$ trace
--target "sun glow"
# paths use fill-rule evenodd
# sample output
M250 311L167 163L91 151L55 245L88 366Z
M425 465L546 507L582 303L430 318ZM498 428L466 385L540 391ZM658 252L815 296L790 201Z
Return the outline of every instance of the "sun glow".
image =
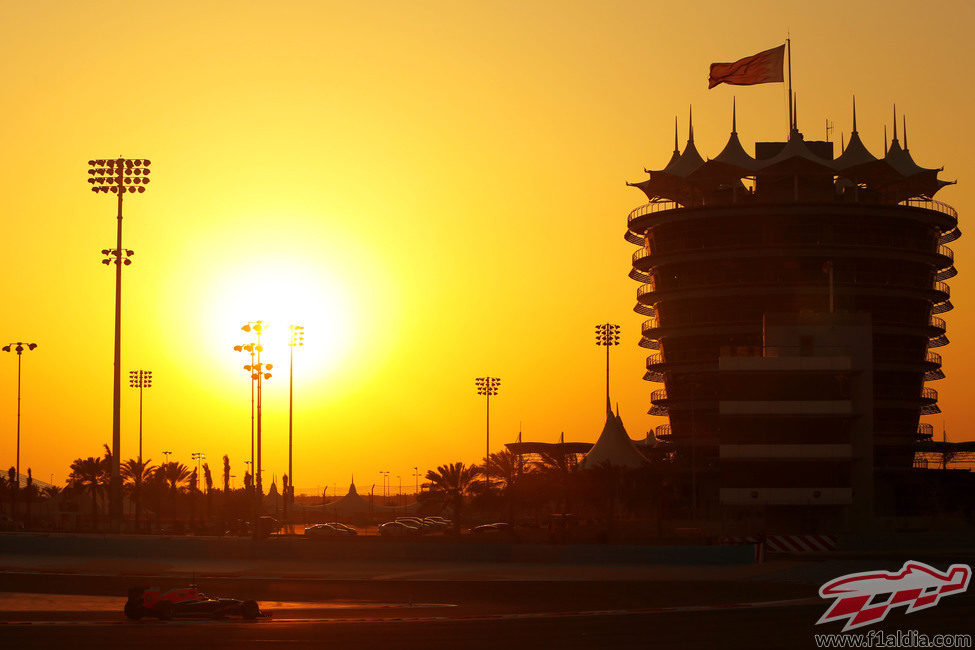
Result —
M236 268L220 279L210 291L203 292L211 299L206 309L205 324L208 339L229 350L235 345L253 340L253 332L241 332L242 325L251 321L262 321L264 329L261 339L264 350L261 360L276 365L277 373L285 370L289 353L290 325L303 325L306 338L303 346L296 349L295 377L319 378L338 369L356 343L357 318L351 297L344 292L340 281L325 269L314 265L288 260L276 262L273 269Z

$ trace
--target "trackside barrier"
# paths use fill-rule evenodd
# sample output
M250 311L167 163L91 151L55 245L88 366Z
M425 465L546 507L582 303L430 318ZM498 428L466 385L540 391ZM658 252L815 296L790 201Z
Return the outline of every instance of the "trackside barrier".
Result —
M750 549L711 545L652 546L615 544L569 544L561 545L438 540L404 541L383 538L339 539L274 538L258 541L242 538L130 536L11 533L0 533L0 555L67 555L123 558L220 559L260 560L277 559L321 561L450 561L553 564L682 565L688 566L749 564L753 561Z
M800 553L836 551L837 546L836 537L829 535L820 535L805 534L801 535L740 536L728 536L719 538L719 543L723 545L755 545L755 563L765 562L765 552L787 553L791 554Z

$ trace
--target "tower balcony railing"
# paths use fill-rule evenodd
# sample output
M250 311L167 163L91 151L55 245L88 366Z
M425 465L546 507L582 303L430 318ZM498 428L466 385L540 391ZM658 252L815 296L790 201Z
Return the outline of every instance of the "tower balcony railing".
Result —
M642 347L646 349L657 350L661 349L659 341L653 338L643 336L638 344L641 348Z
M926 387L922 389L921 397L923 400L938 401L938 392L934 389Z
M638 299L643 296L649 293L652 293L656 291L656 282L652 277L651 280L645 283L639 287L637 291L637 295Z
M919 423L917 431L917 437L924 439L931 439L934 434L934 428L932 424L928 423Z
M648 336L649 332L659 327L659 321L658 317L654 316L647 319L642 323L641 327L641 331L644 336Z
M939 243L944 244L949 243L958 239L961 237L961 232L957 226L941 235L939 239Z
M652 391L650 396L651 402L665 401L668 399L667 392L665 388Z
M660 439L667 440L672 436L672 432L671 425L667 424L661 424L656 427L654 431L655 436Z
M958 216L956 210L951 206L945 203L931 199L926 199L917 197L901 201L899 204L911 207L916 207L935 211L949 216L957 221Z
M691 315L678 313L669 315L667 325L660 323L660 315L654 315L641 323L641 331L644 337L656 338L656 330L663 328L681 328L726 326L734 324L760 323L762 316L760 311L729 308L699 313ZM875 326L917 328L920 324L914 316L897 311L873 311ZM932 314L927 321L927 327L934 328L944 332L948 329L945 320Z
M937 314L944 313L953 309L953 305L950 300L946 300L941 302L935 303L932 307L932 314Z
M650 281L654 278L651 274L641 271L634 267L628 272L628 277L634 280L645 283Z
M863 249L904 252L929 255L933 253L953 259L953 250L947 256L941 247L947 248L943 236L939 241L939 248L933 251L930 243L890 232L851 233L845 239L842 234L829 240L819 233L812 233L799 229L774 230L774 236L750 232L705 233L698 235L683 235L657 239L653 253L646 247L641 247L633 252L631 260L634 265L653 256L692 253L720 253L734 249L767 248L781 247L786 248L815 246L819 248L852 251ZM945 267L939 263L938 269Z
M669 352L665 355L661 352L650 353L646 358L646 370L659 370L661 366L672 363L715 363L720 356L762 356L766 357L789 356L799 356L801 352L800 347L762 346L749 347L744 350L730 347L726 350L718 351L706 348L677 349ZM909 362L915 364L919 362L918 353L893 347L876 350L874 358L876 362ZM829 347L825 348L820 346L814 349L815 356L849 356L851 350L846 347ZM924 362L938 366L942 365L942 356L935 351L926 351L924 358Z
M656 281L650 273L641 273L644 277L652 278L644 281L647 286L638 288L637 298L651 292L711 289L730 286L737 287L743 285L781 287L811 286L822 287L823 277L816 275L806 275L795 277L755 273L730 272L719 275L693 271L681 273L680 277L667 277L662 287L657 287ZM866 289L878 288L899 290L911 289L936 291L945 294L945 300L950 297L950 285L943 281L931 282L928 278L906 273L884 273L863 271L851 276L837 274L834 281L837 288L852 287ZM634 269L630 273L631 279L639 272Z
M629 213L627 221L629 224L636 219L651 214L664 211L676 209L683 206L673 201L667 200L659 200L647 203L636 208Z
M938 249L938 254L943 256L949 259L953 264L954 260L954 254L953 249L943 244L939 244Z
M639 302L637 302L633 309L636 313L647 316L654 316L656 313L655 309L652 307Z

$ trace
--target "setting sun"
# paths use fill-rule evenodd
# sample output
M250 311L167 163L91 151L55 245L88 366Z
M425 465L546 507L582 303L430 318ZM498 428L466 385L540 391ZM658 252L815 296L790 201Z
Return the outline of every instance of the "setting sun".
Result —
M263 344L264 358L274 363L280 373L288 356L289 324L305 326L306 338L300 352L300 363L296 364L296 379L318 379L339 369L358 346L361 329L355 300L341 284L341 280L317 264L288 259L276 261L266 269L245 265L230 269L208 287L201 287L201 295L204 299L202 326L206 337L213 346L228 346L228 339L252 340L253 336L240 331L241 326L248 321L261 320L264 324Z

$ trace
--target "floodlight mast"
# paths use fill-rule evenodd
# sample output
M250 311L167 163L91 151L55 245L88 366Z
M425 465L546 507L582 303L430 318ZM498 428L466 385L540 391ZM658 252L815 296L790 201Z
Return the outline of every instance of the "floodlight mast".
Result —
M619 339L620 325L606 322L595 326L596 342L597 346L606 346L606 399L608 405L610 401L610 376L609 353L611 347L619 344Z
M28 343L19 341L3 346L2 350L6 352L15 352L17 355L17 399L16 432L16 448L15 469L16 475L14 485L10 487L13 491L13 497L15 501L20 487L20 479L21 417L21 368L22 354L25 348L31 351L39 346L32 342ZM16 517L16 509L12 508L11 517Z
M138 457L140 464L142 461L143 425L143 390L151 388L152 382L152 370L141 370L134 371L129 371L130 377L130 388L139 388L139 442Z
M112 249L103 249L102 254L109 257L102 263L111 264L113 256L116 269L113 397L113 426L109 509L112 532L120 532L122 516L122 487L120 469L121 450L120 446L121 358L121 273L123 265L130 265L133 251L122 248L123 197L127 193L144 193L149 180L151 160L141 159L127 159L120 157L116 159L89 160L88 181L94 193L113 193L117 195L117 230L116 247Z
M486 398L486 444L485 463L487 463L490 456L490 396L498 394L501 380L496 377L486 376L476 378L475 382L478 395L484 395Z
M293 440L293 355L295 347L304 347L304 326L291 323L289 327L290 332L289 349L289 422L288 445L288 494L285 494L284 504L285 518L288 522L289 504L293 506L294 480L292 460Z

